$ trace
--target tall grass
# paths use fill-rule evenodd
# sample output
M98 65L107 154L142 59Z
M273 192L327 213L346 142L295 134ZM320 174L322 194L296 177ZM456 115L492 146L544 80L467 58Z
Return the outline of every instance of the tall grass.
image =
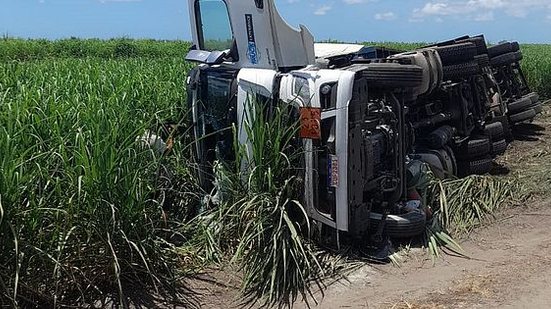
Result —
M109 59L114 58L144 57L149 58L183 58L191 46L190 42L182 41L135 40L123 38L107 40L91 39L84 40L73 38L54 41L40 39L28 40L4 37L0 41L0 60L23 60L50 59L59 57L68 58L77 58L96 57ZM551 45L541 44L522 44L521 48L524 55L523 68L531 87L545 98L551 97L550 81L551 77L551 64L548 60L551 53ZM361 44L373 46L380 46L400 50L412 50L427 45L427 43L395 42L365 42ZM328 41L337 43L339 41Z
M551 45L537 44L524 44L520 46L524 57L521 63L523 71L525 74L529 84L533 91L538 92L540 96L547 98L551 98Z
M179 269L181 265L177 252L166 239L167 231L178 229L177 220L168 222L163 208L171 207L162 192L177 192L181 189L172 184L160 186L159 171L171 161L136 142L137 137L159 119L176 117L186 103L182 86L188 64L177 60L146 61L141 59L125 60L70 59L26 62L7 62L0 65L0 221L0 304L9 306L38 307L98 305L107 300L125 306L138 301L133 296L147 295L179 297Z
M0 306L81 306L110 301L122 305L137 301L134 294L182 298L181 275L192 271L188 257L199 258L203 264L230 259L244 271L243 290L246 304L288 305L298 298L308 298L312 284L320 283L323 276L332 274L330 265L307 237L309 227L299 198L302 182L293 136L296 132L287 110L279 107L268 115L263 108L254 108L246 126L250 140L250 153L237 146L239 160L234 166L218 165L219 202L198 218L186 223L187 208L196 206L199 196L189 165L187 144L176 144L171 156L167 157L143 147L135 138L161 120L179 121L186 112L184 80L191 65L182 60L190 43L122 40L63 40L59 42L5 39L0 40L0 242ZM429 203L436 209L433 231L467 232L490 216L497 205L510 202L514 186L501 180L474 176L465 182L453 180L433 184ZM549 46L522 46L525 58L523 65L531 85L543 95L548 96L548 64L541 55L547 53ZM422 44L384 43L389 48L412 49Z
M331 273L332 266L329 262L309 239L310 229L306 212L300 201L303 187L301 172L301 154L296 144L297 126L292 115L285 106L277 106L270 110L266 105L253 100L247 113L244 126L248 137L248 145L236 145L237 159L235 163L230 165L220 163L217 168L218 195L220 199L215 208L203 217L202 226L206 227L200 235L208 234L214 247L221 252L229 253L232 261L238 265L243 275L242 289L244 305L252 305L284 306L292 304L299 296L307 302L312 295L312 284L321 285L321 279Z
M22 60L20 61L54 58L84 58L88 57L107 58L129 58L133 57L160 58L183 58L186 54L190 47L191 43L184 41L135 40L123 38L107 40L91 39L63 39L54 41L41 39L27 40L6 38L0 40L0 60Z

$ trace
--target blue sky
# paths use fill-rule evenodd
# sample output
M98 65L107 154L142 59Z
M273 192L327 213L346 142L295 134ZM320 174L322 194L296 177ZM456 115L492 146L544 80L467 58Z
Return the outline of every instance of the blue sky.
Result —
M489 41L516 40L523 42L534 42L551 43L551 0L371 0L275 0L281 14L292 25L305 24L318 40L333 39L344 41L433 41L446 39L465 34L475 34L484 33ZM0 0L0 34L19 37L43 38L90 37L106 38L126 36L135 38L190 39L187 0ZM234 1L254 1L250 0L229 0Z

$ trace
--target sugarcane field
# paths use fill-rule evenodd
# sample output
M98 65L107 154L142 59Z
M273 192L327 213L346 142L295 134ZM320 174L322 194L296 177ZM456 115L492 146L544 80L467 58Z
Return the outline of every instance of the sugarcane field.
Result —
M551 1L462 0L394 2L361 0L324 1L222 0L154 1L150 0L22 1L4 0L0 2L0 292L0 308L393 308L397 309L464 308L551 308L551 33L547 31L551 17Z

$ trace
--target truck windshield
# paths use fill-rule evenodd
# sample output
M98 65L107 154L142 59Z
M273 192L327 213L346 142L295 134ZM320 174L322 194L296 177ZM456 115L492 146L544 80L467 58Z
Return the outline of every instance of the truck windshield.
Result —
M208 51L223 51L231 48L233 38L231 26L228 14L227 6L223 0L197 0L195 5L198 31L199 37L200 49Z

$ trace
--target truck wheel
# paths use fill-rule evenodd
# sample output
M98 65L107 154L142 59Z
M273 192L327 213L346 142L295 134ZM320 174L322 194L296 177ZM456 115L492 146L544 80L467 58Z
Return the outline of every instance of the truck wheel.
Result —
M482 55L478 55L473 58L479 63L480 68L485 68L490 66L490 60L488 56L489 55L483 54Z
M478 137L473 137L469 139L469 140L458 147L456 152L456 156L461 159L471 159L476 158L487 155L491 151L491 146L489 137L485 136L480 136Z
M385 222L385 228L389 237L394 238L410 238L422 234L426 228L426 214L422 211L415 211L404 214L398 215L387 215ZM371 212L370 215L370 226L371 230L375 230L382 219L382 214Z
M495 122L487 124L486 123L484 130L485 135L489 136L492 142L493 141L497 141L502 139L505 137L503 124L500 122Z
M513 134L512 136L511 126L508 117L505 115L501 115L503 116L498 116L493 119L494 122L498 122L502 124L505 138L508 142L513 140Z
M370 86L380 88L398 89L399 88L415 88L421 86L423 81L423 71L419 66L413 65L403 65L395 63L373 63L365 65L358 65L358 71L361 71L362 76L368 80ZM354 71L354 66L350 68Z
M470 175L482 175L487 173L490 171L492 164L492 159L489 155L481 158L467 161L458 161L458 176L462 177Z
M488 53L488 49L485 40L483 36L475 36L477 37L473 37L466 39L457 41L457 43L462 43L469 42L475 44L478 56L479 55L483 55Z
M539 100L539 96L536 92L532 92L527 95L524 97L529 97L532 103L536 104Z
M514 52L518 51L520 50L520 46L518 42L514 41L516 42L511 42L511 51Z
M478 61L471 61L469 62L446 66L443 67L443 80L452 80L460 78L477 74L481 71L478 62Z
M508 107L509 113L513 113L524 110L526 109L532 105L532 100L529 98L531 97L522 97L522 98L518 100L508 104Z
M491 58L504 54L514 52L519 50L519 47L518 42L507 42L505 43L499 44L488 48L488 54L490 58Z
M475 44L468 42L467 43L463 43L440 47L435 48L439 55L441 59L443 65L448 65L455 64L472 60L477 53L477 50Z
M494 156L498 156L504 154L507 148L507 143L505 139L502 139L492 143L492 155Z
M529 109L515 114L509 115L509 119L511 123L515 124L521 122L533 119L536 115L536 111L533 109Z
M538 114L542 113L543 109L543 105L540 103L538 104L537 104L533 106L532 105L532 109L536 112L534 113Z
M454 130L451 126L447 125L440 127L428 134L427 145L432 149L439 149L445 146L453 138L454 134Z
M520 51L516 51L516 52L507 53L502 55L497 56L491 59L490 61L493 67L505 66L506 65L522 60L523 57L521 52Z
M458 169L457 164L457 160L454 152L451 148L451 147L447 145L443 147L443 148L449 156L451 159L452 170L452 174L455 176L457 176L457 171Z

